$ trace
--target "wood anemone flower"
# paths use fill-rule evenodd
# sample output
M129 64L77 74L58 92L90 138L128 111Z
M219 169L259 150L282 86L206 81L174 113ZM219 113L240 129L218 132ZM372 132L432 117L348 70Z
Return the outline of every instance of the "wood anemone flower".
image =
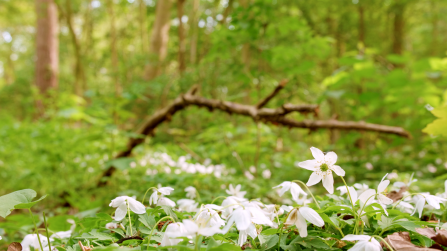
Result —
M273 187L273 189L280 188L282 189L279 192L279 196L282 196L285 192L290 190L293 200L295 200L297 203L299 200L299 195L302 194L307 197L307 193L304 192L299 185L293 182L287 181L284 182L277 186Z
M323 185L330 194L333 194L334 190L334 179L332 173L333 171L339 176L345 176L345 171L339 166L335 164L337 160L337 155L333 152L329 152L325 155L319 148L311 147L310 149L315 160L308 160L298 163L298 167L299 166L305 169L313 171L306 185L311 186L316 184L322 181Z
M295 208L290 212L285 224L288 225L296 225L297 228L301 237L307 237L308 233L307 232L307 224L306 220L315 225L319 227L325 226L324 225L324 221L318 213L314 210L308 207L304 206L305 207L300 207L299 209Z
M356 235L350 234L345 236L342 240L351 241L358 241L353 247L348 250L352 251L381 251L383 250L379 242L374 238L370 236L366 235Z
M120 221L126 217L128 209L127 206L127 202L129 205L129 209L135 213L138 214L142 214L146 213L146 210L143 204L140 202L131 197L127 196L120 196L111 201L112 202L108 205L111 207L117 208L115 214L115 219L116 221Z

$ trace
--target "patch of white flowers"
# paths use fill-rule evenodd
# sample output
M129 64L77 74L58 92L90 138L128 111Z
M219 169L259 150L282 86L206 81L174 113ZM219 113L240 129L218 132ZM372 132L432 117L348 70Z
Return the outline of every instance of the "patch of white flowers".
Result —
M178 244L185 238L198 241L198 237L219 234L225 235L231 231L238 233L237 245L243 246L249 238L256 239L259 235L263 227L277 229L280 234L287 228L295 228L301 238L308 237L309 222L313 229L323 228L329 219L327 215L323 215L324 209L320 208L320 203L313 195L308 186L312 186L322 181L323 186L329 194L329 198L335 201L342 213L350 213L355 221L353 232L344 234L340 231L344 241L352 241L356 242L350 250L354 251L373 250L377 251L382 250L380 243L375 239L381 236L363 234L363 227L369 224L365 212L366 207L371 206L375 209L374 213L382 213L387 215L390 207L409 213L416 214L421 218L424 208L433 209L440 209L442 203L447 202L447 180L445 184L445 193L434 195L427 193L410 194L404 193L403 198L395 201L387 196L387 190L390 182L387 178L388 174L383 177L376 189L371 189L365 184L356 183L352 186L348 186L343 178L345 171L339 166L335 164L338 157L334 152L325 153L312 146L311 151L315 159L299 162L298 166L311 171L310 177L306 185L301 181L286 181L274 187L279 196L283 196L289 191L294 205L285 205L265 204L257 200L250 200L246 198L246 191L242 191L242 186L230 184L226 191L227 195L220 204L200 204L200 195L196 188L189 186L185 188L186 197L175 202L167 197L175 190L170 187L154 187L148 201L139 202L135 198L127 196L121 196L112 200L109 206L116 208L114 221L106 224L104 228L112 230L119 229L127 229L123 224L131 224L130 212L137 214L145 214L148 208L143 204L149 202L149 207L168 206L178 211L192 213L190 218L181 221L176 221L170 216L165 216L173 222L166 226L159 242L160 246L174 246ZM170 166L188 170L192 168L183 158L176 162L167 155L159 154L157 160L152 156L147 159L152 164L158 161ZM38 249L37 235L27 235L22 242L23 250ZM334 172L346 185L337 188L341 196L334 195ZM68 238L72 235L71 231L56 233L50 238L50 242L57 238ZM393 186L398 188L409 187L414 181L411 176L409 183L397 182ZM203 169L206 174L209 167L195 167L195 171ZM43 243L44 249L48 247L47 241ZM215 165L210 172L217 171ZM40 240L48 240L43 235ZM126 216L130 217L126 223ZM310 195L312 200L306 197Z

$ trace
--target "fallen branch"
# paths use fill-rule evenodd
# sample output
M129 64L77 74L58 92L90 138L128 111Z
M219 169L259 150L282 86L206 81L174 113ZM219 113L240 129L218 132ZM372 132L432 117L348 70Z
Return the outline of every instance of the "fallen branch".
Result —
M240 115L252 118L255 121L267 124L272 123L272 124L285 126L291 128L305 128L313 130L320 129L333 129L350 130L371 131L396 135L410 139L411 135L401 127L397 127L367 123L362 121L358 122L350 121L339 121L334 119L328 120L309 120L299 121L284 117L288 114L293 112L306 113L318 113L318 106L305 104L304 105L286 104L275 109L271 108L263 108L284 86L287 81L283 80L273 92L256 105L249 105L232 102L210 99L205 98L197 95L198 87L194 86L186 93L178 97L169 105L154 113L151 117L146 120L136 133L143 136L129 139L126 149L117 154L116 158L125 157L129 156L135 147L144 142L144 136L148 136L153 136L156 128L165 121L170 121L173 115L189 106L194 106L207 108L210 111L218 110L232 114ZM98 186L103 186L107 184L106 177L110 177L117 168L111 166L103 173L102 178L98 181Z

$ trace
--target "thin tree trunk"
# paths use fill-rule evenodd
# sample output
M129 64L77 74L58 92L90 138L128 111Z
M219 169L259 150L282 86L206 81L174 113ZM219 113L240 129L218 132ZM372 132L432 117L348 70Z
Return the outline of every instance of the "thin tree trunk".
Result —
M37 27L36 34L36 50L37 58L35 66L35 83L41 93L46 94L49 89L58 87L58 66L59 62L58 45L58 21L57 8L53 0L36 0Z
M360 5L359 5L358 9L359 21L358 32L359 52L362 56L364 54L365 42L365 33L364 14L364 7Z
M404 28L404 15L405 5L401 3L397 3L399 4L394 5L394 10L393 31L393 39L392 52L395 54L402 54L403 50Z
M119 67L118 63L117 42L116 27L114 9L114 5L113 0L108 0L108 6L107 4L110 21L110 32L111 37L110 41L111 53L111 64L112 68L111 71L113 75L115 92L115 95L118 96L122 93L122 88L119 82Z
M146 37L146 24L145 20L146 12L146 6L144 2L144 0L139 0L139 17L140 31L141 47L142 45L141 51L144 53L146 53L147 40Z
M192 64L196 64L197 62L197 53L198 33L198 24L199 10L199 6L200 0L193 0L193 5L190 22L191 35L190 54L190 63Z
M81 49L79 41L75 32L74 29L72 21L72 14L71 3L73 3L69 0L65 0L65 6L66 10L65 17L67 24L71 37L74 49L75 55L75 76L74 91L76 95L81 96L82 96L83 92L82 86L86 86L84 84L85 79L83 66L82 63ZM62 12L62 7L58 6L60 11Z
M158 0L156 8L156 15L154 24L152 34L149 51L150 61L146 68L146 79L150 80L156 77L162 73L163 69L164 61L167 55L167 49L169 37L170 21L170 12L172 3L171 0Z
M177 0L177 14L179 22L178 33L179 45L178 58L178 62L179 72L182 76L186 68L185 59L185 35L184 26L182 20L183 15L184 11L184 6L185 0Z
M248 43L244 43L242 49L242 62L244 65L245 71L248 72L249 72L250 54L250 44ZM247 8L249 3L249 0L240 0L240 4L243 8Z

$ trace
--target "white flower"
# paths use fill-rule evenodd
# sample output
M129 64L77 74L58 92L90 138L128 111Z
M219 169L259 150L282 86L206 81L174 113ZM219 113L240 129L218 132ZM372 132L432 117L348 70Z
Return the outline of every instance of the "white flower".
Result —
M290 212L294 207L293 206L283 205L282 204L281 209L282 209L286 212Z
M377 190L377 194L378 194L377 198L379 202L379 204L388 205L393 203L393 200L389 198L383 194L390 182L389 180L384 180L387 176L389 174L386 174L382 179L382 180L379 184Z
M404 201L400 201L400 203L395 207L398 209L403 212L411 214L413 212L414 206L409 203Z
M274 220L276 217L281 215L285 213L284 212L285 210L281 207L278 206L274 204L269 204L271 205L264 205L266 206L262 209L267 218L269 218L269 220L274 221Z
M196 188L192 187L193 186L189 186L185 188L185 192L187 192L186 197L190 199L192 199L196 198L197 194L197 192Z
M115 214L115 220L117 221L121 221L126 216L127 212L127 202L129 205L130 210L137 214L142 214L146 213L146 211L144 205L140 202L131 197L127 196L120 196L111 201L112 202L108 205L111 207L117 208Z
M359 183L355 183L353 186L354 188L358 190L358 194L360 194L369 189L368 185ZM340 195L343 195L347 193L347 190L346 186L340 186L335 189L340 191Z
M282 196L285 192L290 190L293 200L295 200L297 203L299 200L299 196L300 194L307 195L299 185L294 182L286 181L277 186L273 187L273 189L280 188L282 189L279 192L279 196Z
M358 241L353 247L348 250L352 251L381 251L383 250L379 242L372 237L365 235L356 235L350 234L345 236L342 240L353 241Z
M179 232L173 233L169 236L174 237L193 237L197 235L208 236L212 236L215 234L223 232L219 229L219 227L218 226L208 227L202 226L204 225L199 225L195 222L191 220L185 219L184 221L183 219L183 224L185 231L183 232Z
M151 194L149 201L149 203L150 205L157 204L159 199L159 196L162 197L165 195L170 195L171 191L175 190L174 189L170 187L161 187L159 188Z
M229 185L229 190L226 190L227 194L230 194L228 195L237 197L241 198L245 198L244 197L246 193L246 191L240 191L241 189L241 185L239 184L235 187L234 188L232 184Z
M111 223L107 223L105 226L105 228L110 229L116 229L120 227L118 223L109 222Z
M199 226L204 227L216 227L214 226L220 227L225 225L225 223L221 218L217 212L211 208L205 207L195 216L195 221Z
M298 209L294 209L290 212L285 224L288 225L296 225L297 228L301 237L307 237L307 225L306 220L319 227L325 226L324 225L324 221L318 213L314 210L308 207L304 206L305 207L301 207Z
M411 215L413 215L418 210L419 218L421 218L423 209L426 202L431 206L436 209L440 209L440 203L447 201L447 199L442 198L437 196L431 195L428 193L424 193L420 195L417 195L413 198L417 200L416 205L414 211Z
M393 186L399 188L406 187L410 187L410 186L412 183L417 181L417 179L413 179L414 172L413 174L412 172L412 176L411 174L410 179L408 183L401 182L399 181L394 183Z
M176 203L168 198L164 197L163 197L159 198L159 199L157 203L157 206L161 206L165 205L166 206L175 207L176 205Z
M22 247L22 251L30 251L32 246L36 251L38 250L41 251L40 246L38 238L36 234L29 234L25 236L21 243ZM40 240L42 244L44 251L49 250L47 237L40 234L39 233ZM50 242L52 242L54 240L50 238Z
M183 223L176 222L178 223L172 223L167 226L161 242L160 245L161 246L172 246L176 245L182 241L181 239L175 239L175 237L173 237L178 235L179 234L187 232Z
M63 231L57 232L50 236L50 238L55 238L59 239L70 238L72 234L72 230L67 230L69 231Z
M246 242L248 235L254 239L256 238L258 234L257 235L256 226L253 224L252 224L245 230L243 230L239 231L238 245L241 246Z
M198 203L197 204L194 200L188 199L181 199L177 201L178 206L181 211L190 212L195 212L197 211Z
M386 174L382 179L378 186L377 191L373 189L369 189L362 193L358 198L360 201L361 208L365 205L365 202L367 206L368 205L374 202L376 202L373 198L377 196L377 203L381 205L386 215L388 215L388 213L386 209L386 205L389 205L393 203L393 200L384 195L384 191L385 191L390 182L389 180L385 180L388 174Z
M305 169L313 171L306 185L310 186L314 185L318 183L322 180L323 185L330 194L333 194L334 190L333 184L334 182L332 171L334 171L337 175L341 176L345 176L345 171L339 166L335 164L337 160L337 155L333 152L329 152L325 155L322 151L312 146L310 149L315 160L308 160L298 163L298 167L299 166Z
M239 205L244 199L239 198L234 196L230 196L223 200L221 207L222 205L222 216L223 218L227 218L233 211L235 208L239 207Z

